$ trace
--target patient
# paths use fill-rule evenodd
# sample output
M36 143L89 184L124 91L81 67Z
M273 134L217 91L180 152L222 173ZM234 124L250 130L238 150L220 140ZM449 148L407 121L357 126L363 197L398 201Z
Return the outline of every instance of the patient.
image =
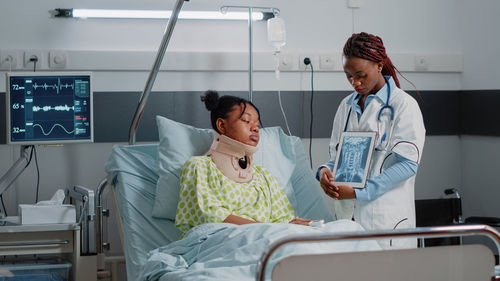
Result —
M231 96L224 96L220 97L216 91L208 91L200 98L211 113L211 123L214 130L214 141L209 151L203 156L193 156L185 163L180 176L180 193L175 222L176 227L185 232L193 227L204 223L215 222L233 223L239 225L259 222L288 223L307 225L311 221L295 217L294 211L283 190L273 176L263 167L253 163L253 153L258 150L260 117L259 112L253 103L242 98Z

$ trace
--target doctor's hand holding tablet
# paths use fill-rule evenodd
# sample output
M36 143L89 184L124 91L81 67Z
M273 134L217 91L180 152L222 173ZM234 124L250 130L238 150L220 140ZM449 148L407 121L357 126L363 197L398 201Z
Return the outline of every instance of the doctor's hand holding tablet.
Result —
M425 139L425 129L421 112L418 104L414 98L401 89L395 67L387 55L382 39L377 36L363 32L351 36L345 44L343 51L343 66L347 79L355 91L344 99L340 104L335 114L329 148L331 160L319 167L316 175L325 194L335 199L334 206L337 219L353 219L368 230L411 228L415 227L414 187L415 177L420 161ZM416 239L399 239L385 243L381 242L382 246L403 248L416 246Z
M321 170L322 175L320 179L320 183L322 188L327 195L335 199L341 200L346 199L356 199L356 194L354 188L346 184L342 185L335 183L334 178L332 171L327 168Z

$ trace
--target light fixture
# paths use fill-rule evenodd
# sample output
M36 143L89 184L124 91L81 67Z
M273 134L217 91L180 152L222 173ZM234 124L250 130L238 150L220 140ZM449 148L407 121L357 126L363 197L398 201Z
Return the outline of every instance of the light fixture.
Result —
M55 12L54 17L75 18L84 18L91 19L89 18L111 19L167 19L171 17L172 11L164 10L129 10L107 9L78 9L74 8L68 9L58 8L54 10ZM219 11L180 11L178 19L205 20L248 20L249 16L248 12L230 12L222 13ZM273 14L268 12L252 12L252 20L266 20L273 17Z

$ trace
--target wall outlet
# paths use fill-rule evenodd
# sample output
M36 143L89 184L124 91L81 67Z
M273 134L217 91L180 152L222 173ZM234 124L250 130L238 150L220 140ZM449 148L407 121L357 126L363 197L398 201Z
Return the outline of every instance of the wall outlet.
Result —
M60 51L50 51L49 54L49 60L48 58L49 63L49 67L55 69L62 69L66 67L67 61L67 56L66 52Z
M42 56L42 52L37 50L30 50L28 51L24 51L24 67L27 68L33 68L34 66L34 62L30 61L30 59L35 58L39 59L38 60L35 65L39 68L41 68L43 60Z
M291 70L295 68L295 60L293 56L288 54L280 54L279 57L279 69L282 70Z
M415 70L418 71L424 71L428 70L429 66L429 60L427 56L418 55L414 57Z
M336 63L335 56L331 54L325 54L319 56L319 69L322 70L334 70L336 66Z
M310 67L310 65L308 66L305 65L304 60L307 56L310 59L313 69L318 69L319 65L319 60L317 55L299 55L299 70L303 70L307 67Z
M4 50L0 51L0 69L7 70L16 69L18 66L18 51L14 50Z

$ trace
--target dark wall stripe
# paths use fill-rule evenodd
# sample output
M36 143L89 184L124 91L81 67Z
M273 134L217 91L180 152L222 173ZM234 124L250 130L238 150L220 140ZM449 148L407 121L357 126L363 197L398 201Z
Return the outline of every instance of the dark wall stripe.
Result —
M461 91L460 96L460 112L461 132L462 134L475 135L500 136L500 90L484 90L480 91L474 90L476 91Z
M96 142L127 142L129 137L129 128L139 100L140 92L94 92L94 134ZM142 116L141 121L136 137L136 141L152 141L158 139L158 135L154 116L157 114L172 118L174 117L172 113L174 106L172 93L151 93L149 101Z
M459 135L464 134L475 135L500 136L500 126L491 124L500 124L500 114L497 114L500 103L500 90L491 90L483 91L420 91L420 97L414 92L409 93L419 101L428 135ZM209 112L205 108L199 97L203 92L153 92L145 109L137 134L137 141L158 141L155 115L161 115L186 124L202 128L210 128ZM128 142L129 127L137 106L140 92L94 92L95 142ZM309 137L311 91L282 91L281 95L283 107L286 113L292 134L305 138ZM351 91L318 91L314 94L313 105L314 111L313 138L329 138L336 109L344 97L348 95ZM261 91L254 93L254 104L260 109L263 126L281 126L286 133L287 130L279 105L277 91ZM5 93L0 93L0 141L3 145L6 141L5 106ZM221 95L230 94L247 98L247 92L220 92Z
M6 116L5 97L5 93L0 93L0 139L0 144L5 144L7 140L6 133Z
M424 119L424 124L426 129L427 135L457 135L461 134L460 125L460 111L459 107L460 103L459 99L460 95L460 91L427 91L421 92L419 96L416 92L409 92L418 102Z

